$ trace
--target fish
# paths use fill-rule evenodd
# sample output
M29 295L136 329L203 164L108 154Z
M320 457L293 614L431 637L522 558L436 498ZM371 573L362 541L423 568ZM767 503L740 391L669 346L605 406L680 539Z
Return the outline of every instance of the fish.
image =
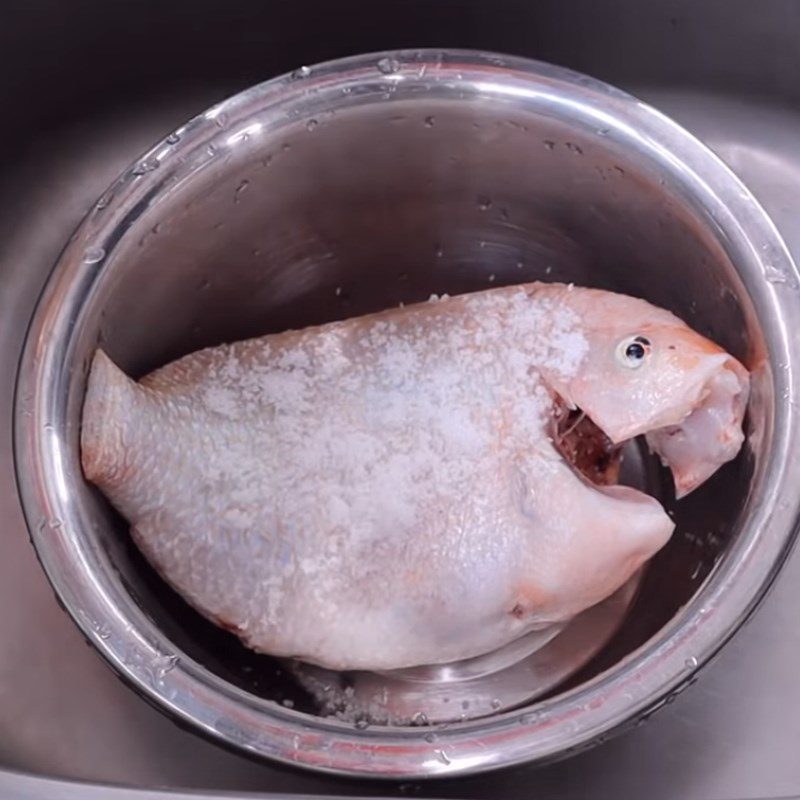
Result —
M615 592L670 540L675 524L656 498L617 483L621 445L639 435L672 472L678 498L696 489L742 449L750 374L738 360L668 311L637 298L598 289L536 282L429 300L364 316L217 346L191 353L134 381L100 349L94 355L85 395L80 436L82 472L129 522L133 540L161 576L196 610L259 652L339 670L388 670L453 662L494 651L531 631L563 623Z

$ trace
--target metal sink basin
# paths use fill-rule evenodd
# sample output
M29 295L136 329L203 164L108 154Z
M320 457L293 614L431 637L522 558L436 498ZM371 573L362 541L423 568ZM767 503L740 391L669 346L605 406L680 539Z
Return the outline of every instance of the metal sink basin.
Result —
M13 481L10 421L11 391L24 331L41 285L75 226L116 174L157 138L198 111L241 88L298 65L350 53L404 46L454 45L515 53L569 66L623 87L665 111L710 145L742 177L770 213L796 258L800 260L800 226L795 222L800 186L800 58L795 39L800 10L793 2L703 2L562 2L393 0L380 6L352 0L336 3L236 2L223 9L207 2L161 4L140 0L103 4L97 0L33 1L3 15L0 46L5 68L0 87L6 117L0 133L0 363L5 379L0 390L1 469L0 513L5 524L0 545L0 638L0 794L28 797L156 797L172 789L183 794L261 791L271 796L554 797L599 797L702 798L779 797L800 792L798 689L800 634L796 621L800 589L800 555L791 560L760 612L701 676L698 684L643 726L588 753L544 768L519 768L477 778L419 784L336 780L247 761L181 730L117 681L58 607L29 545ZM706 532L696 531L691 545L703 548ZM124 784L134 789L112 789L101 784Z

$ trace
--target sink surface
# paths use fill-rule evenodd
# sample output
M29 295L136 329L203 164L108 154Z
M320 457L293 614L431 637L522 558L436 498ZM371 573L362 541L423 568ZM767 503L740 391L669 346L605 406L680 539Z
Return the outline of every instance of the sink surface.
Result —
M397 0L379 6L349 0L337 4L232 2L223 10L208 2L159 4L155 0L32 2L5 15L0 44L5 69L0 84L5 116L0 132L0 365L4 379L0 388L0 597L5 610L0 625L0 793L24 797L122 797L160 796L164 792L262 792L277 796L304 795L492 798L533 797L580 798L590 785L593 797L719 799L790 796L800 791L800 687L796 678L800 665L800 552L792 557L757 615L701 674L698 683L644 725L589 752L549 767L516 769L472 778L418 784L343 780L297 772L231 754L179 728L122 685L83 640L55 600L28 541L14 486L10 418L14 375L26 324L38 293L64 242L98 195L137 154L185 119L238 89L298 65L348 53L411 45L469 46L517 53L570 66L621 86L669 114L713 148L756 193L800 262L800 146L800 54L795 41L800 5L790 2L703 2L701 9L684 2L476 2ZM112 791L105 783L130 786Z

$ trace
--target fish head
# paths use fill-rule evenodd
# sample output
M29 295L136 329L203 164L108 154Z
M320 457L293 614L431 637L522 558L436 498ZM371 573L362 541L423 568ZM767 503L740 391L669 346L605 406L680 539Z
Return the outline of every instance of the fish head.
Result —
M544 371L547 381L568 405L579 408L616 444L644 434L651 448L672 471L678 498L684 496L708 479L721 465L736 456L744 440L743 423L749 391L749 373L742 364L715 343L696 332L675 315L642 300L606 291L555 286L546 288L547 302L565 307L572 313L585 342L579 365L567 375L552 369Z

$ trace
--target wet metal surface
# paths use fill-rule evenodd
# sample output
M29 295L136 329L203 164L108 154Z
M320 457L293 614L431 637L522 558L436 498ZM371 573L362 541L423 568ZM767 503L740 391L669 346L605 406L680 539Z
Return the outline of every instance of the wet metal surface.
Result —
M3 172L0 187L0 368L6 379L0 388L0 517L4 521L0 561L0 640L0 762L5 768L49 776L152 787L303 794L469 797L584 797L589 785L595 797L706 798L775 797L796 794L800 789L800 728L798 674L800 667L800 627L796 624L800 590L800 552L793 556L761 610L702 674L698 683L643 726L571 760L535 770L523 768L448 783L392 784L333 780L259 764L228 753L180 729L124 687L89 648L56 603L28 542L13 486L10 444L11 381L30 309L47 272L75 225L116 174L160 135L237 87L209 84L201 91L186 90L161 100L131 102L125 110L87 112L44 129ZM615 65L599 77L613 80L662 109L711 146L745 181L775 221L796 259L800 258L800 228L796 212L800 186L800 105L777 81L769 98L753 99L754 79L742 79L713 92L688 90L689 77L678 73L673 90L662 80L657 88L639 85L639 77ZM90 796L52 782L0 776L0 786L26 797ZM576 67L593 72L589 56L572 55ZM659 23L667 29L672 12L665 11ZM774 47L765 57L777 60Z

